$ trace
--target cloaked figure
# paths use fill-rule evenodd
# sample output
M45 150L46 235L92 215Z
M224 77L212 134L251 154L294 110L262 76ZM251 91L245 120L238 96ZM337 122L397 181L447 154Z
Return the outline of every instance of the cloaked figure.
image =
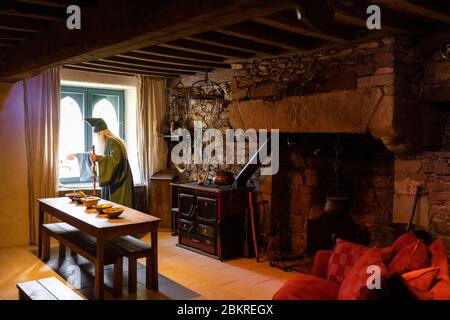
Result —
M134 186L131 168L129 164L125 145L123 141L112 133L108 128L104 120L100 118L88 118L84 120L93 127L96 134L98 143L97 149L99 153L103 153L103 155L99 155L88 153L84 153L72 154L67 157L70 160L78 159L82 177L87 175L86 168L90 168L93 160L98 163L98 179L101 189L101 198L107 200L129 207L134 208L135 204L134 190Z

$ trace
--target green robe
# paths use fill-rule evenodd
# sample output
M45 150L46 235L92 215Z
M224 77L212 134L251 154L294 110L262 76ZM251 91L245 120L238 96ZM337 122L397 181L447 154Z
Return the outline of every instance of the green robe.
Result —
M134 193L134 186L132 172L127 157L126 150L122 143L113 138L108 138L106 143L105 154L104 156L98 156L98 166L99 170L98 174L99 178L99 183L101 187L101 192L102 198L129 207L134 208L135 204Z

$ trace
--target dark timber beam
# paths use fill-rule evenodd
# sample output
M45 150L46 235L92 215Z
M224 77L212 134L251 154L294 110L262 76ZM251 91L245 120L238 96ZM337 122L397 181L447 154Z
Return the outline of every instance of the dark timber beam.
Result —
M166 64L157 62L144 62L146 61L132 59L118 56L113 56L115 57L111 57L104 59L96 60L95 62L99 61L112 63L115 65L119 65L142 68L148 68L174 71L183 72L185 71L190 72L201 72L205 71L205 68L190 66L183 66L170 64ZM211 71L210 67L207 71Z
M275 55L280 53L280 49L276 47L267 45L260 43L230 36L216 32L212 31L190 37L185 39L205 44L217 46L225 48L248 52L253 54L262 55Z
M49 24L42 21L38 21L30 19L19 19L16 17L6 16L0 15L0 30L7 30L23 32L35 33L39 33L49 28Z
M238 59L242 58L244 59L252 57L252 54L247 52L210 45L206 45L201 43L183 39L178 40L162 44L160 46L189 52L196 53L212 55L229 59Z
M219 63L211 62L207 62L197 61L179 58L160 56L148 53L135 52L131 51L133 52L129 52L122 54L116 56L118 57L122 57L131 59L139 61L150 62L165 63L173 65L190 66L194 66L203 68L222 69L230 68L231 66L228 64Z
M179 76L170 75L166 75L147 73L142 72L138 73L122 71L115 71L96 68L82 66L74 65L66 65L62 68L86 72L90 72L108 74L116 75L129 76L134 76L138 74L140 74L153 77L162 78L175 78Z
M89 70L111 71L116 72L121 72L131 74L137 74L154 75L158 75L162 77L177 77L181 74L179 73L174 73L154 72L149 70L137 69L129 69L117 67L105 66L100 64L92 63L82 63L75 65L75 66Z
M19 41L28 40L31 38L31 34L26 32L15 31L11 30L6 30L0 29L0 39L6 39L15 40Z
M36 19L40 20L61 21L65 20L65 8L43 7L42 6L28 3L23 3L15 1L8 0L0 2L0 15L7 15L17 17L22 17Z
M187 72L189 71L178 72L169 70L154 68L138 66L124 65L117 63L106 61L101 60L97 60L92 62L87 62L79 64L85 66L93 66L104 67L113 70L134 71L135 73L144 72L152 73L157 74L167 74L178 75L183 73L191 75L195 74L195 72Z
M349 30L334 23L332 27L325 31L318 31L311 29L304 22L297 20L294 10L282 12L267 16L254 19L257 22L270 27L306 36L320 39L337 43L347 40L351 40L352 35Z
M67 8L67 6L74 4L84 8L90 8L94 6L95 6L96 0L13 0L16 2L28 4L41 5L39 6L54 8Z
M194 53L172 49L159 46L153 46L149 48L145 48L138 50L134 50L134 52L138 52L140 53L158 55L158 56L176 58L186 59L194 61L205 62L211 62L222 63L225 59L222 57L215 56L202 54Z
M390 10L387 8L382 8L381 17L381 31L372 30L371 32L402 34L411 34L422 35L426 33L427 26L422 19L417 20L405 15L403 12L397 12ZM335 20L342 23L363 28L367 32L367 20L368 14L366 13L368 2L364 5L359 2L355 5L347 6L335 4Z
M274 46L291 51L306 50L312 49L312 48L317 46L318 42L314 39L300 36L290 33L276 30L253 22L246 22L215 30L215 31L235 37L262 43L268 45Z
M65 21L54 25L48 33L23 43L15 48L7 51L0 56L0 81L14 81L32 76L48 68L65 64L74 64L85 61L99 59L141 48L163 43L190 36L244 21L253 19L259 16L268 15L292 7L292 0L232 0L224 1L198 0L194 3L190 0L168 1L130 0L98 0L97 10L83 13L82 30L68 30L65 25Z
M413 14L427 18L432 20L436 20L450 25L450 3L445 0L394 0L396 1L388 0L375 0L370 2L374 4L380 5L382 7L389 8L400 12Z

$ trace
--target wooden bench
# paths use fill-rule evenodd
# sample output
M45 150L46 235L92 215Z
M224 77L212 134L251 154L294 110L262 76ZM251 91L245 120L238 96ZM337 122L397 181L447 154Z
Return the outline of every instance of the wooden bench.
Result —
M59 241L59 251L60 257L64 257L65 253L66 247L84 257L91 262L95 264L97 258L96 243L96 239L95 238L84 233L66 223L54 223L52 224L44 224L42 230L43 250L42 254L43 260L48 260L50 257L50 237L52 237ZM104 265L114 264L113 287L113 293L115 297L120 297L122 294L123 260L124 252L115 246L109 245L105 245Z
M113 245L122 250L124 254L128 259L128 290L130 294L136 293L137 289L137 259L142 258L146 258L146 287L149 288L151 287L151 281L153 272L152 267L153 266L152 261L153 255L152 246L134 237L130 236L123 236L116 239L109 240L108 243Z
M137 292L137 259L146 258L146 287L151 289L151 283L153 271L152 266L153 251L152 246L138 239L131 236L123 236L115 239L109 240L105 243L105 265L115 263L110 259L118 259L118 256L128 258L128 291L132 294ZM65 256L66 246L77 253L85 257L93 263L96 252L95 238L80 232L79 230L65 223L55 223L57 224L44 225L43 231L43 235L50 229L55 238L62 237L64 241L60 241L59 253L61 258ZM116 280L122 287L122 263L119 267L114 266L114 290L117 294L121 293L121 288L116 288ZM50 240L43 236L43 258L49 258ZM106 260L109 255L110 260ZM88 246L85 242L89 242Z
M72 289L62 282L54 277L50 277L48 278L40 279L26 282L18 283L17 286L19 293L19 299L22 300L87 300L81 296Z

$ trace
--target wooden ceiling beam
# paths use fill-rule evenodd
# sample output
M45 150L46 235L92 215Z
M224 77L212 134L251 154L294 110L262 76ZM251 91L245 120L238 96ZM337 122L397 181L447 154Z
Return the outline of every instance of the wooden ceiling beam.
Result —
M65 21L67 16L65 8L43 7L42 6L33 4L7 0L8 1L0 2L0 14L4 16L8 16L21 17L35 19L39 20L60 21Z
M123 71L121 70L130 71L135 71L136 73L143 72L147 72L157 74L164 74L181 75L179 74L194 75L196 72L184 71L176 71L165 69L152 68L139 66L124 65L117 63L111 62L109 61L97 60L90 62L86 62L76 65L91 66L109 68L109 69Z
M438 21L448 24L450 24L450 3L447 1L437 0L394 0L396 1L388 0L375 0L370 2L374 4L400 12L407 13Z
M11 30L1 30L0 28L0 39L7 39L21 41L30 39L32 34L31 34L27 32L23 32Z
M201 72L205 71L205 68L189 66L184 66L154 62L149 62L122 57L118 56L113 56L115 57L110 57L105 59L95 60L97 61L108 62L121 65L127 66L142 67L146 68L146 67L154 69L168 70L182 72L186 71L189 72ZM210 71L213 69L209 68L206 70Z
M95 70L111 72L118 72L130 74L135 74L154 75L158 75L161 77L177 77L180 75L178 74L170 74L156 72L152 72L147 70L139 70L125 69L110 67L106 67L102 65L87 63L82 63L80 64L74 65L70 65L68 66L83 68L89 70Z
M186 38L188 40L201 43L203 44L217 46L229 49L237 50L259 55L275 55L280 53L280 49L276 47L267 45L261 43L234 37L216 32L211 31L190 37Z
M4 40L0 40L0 47L6 48L15 47L15 45L10 43L4 42Z
M413 19L410 17L406 16L401 12L395 12L386 8L382 10L382 26L381 30L371 30L371 33L377 32L382 33L407 34L423 35L427 32L427 28L426 24L423 24L421 20ZM366 24L368 15L366 14L367 6L358 3L350 6L335 4L335 20L338 22L363 28L367 32L367 26Z
M159 46L152 46L152 47L140 49L141 50L134 50L133 52L148 54L158 55L158 56L174 58L178 58L195 61L204 62L209 62L222 63L225 59L222 57L215 56L202 54L194 53L183 51L167 48Z
M159 46L164 47L188 52L204 54L216 56L228 59L236 59L244 58L244 59L252 57L252 54L247 52L231 49L210 45L208 45L184 39L179 39L181 40L177 40L162 44Z
M167 57L164 56L151 54L147 52L145 53L131 51L133 52L129 52L122 54L116 56L118 57L122 57L136 60L140 61L151 62L165 63L173 65L187 66L191 66L200 67L204 69L208 68L217 69L226 69L231 67L229 64L212 62L208 62L191 60L179 58Z
M74 64L84 61L95 60L108 57L130 51L172 41L244 21L250 20L262 15L268 15L292 7L295 0L231 0L220 2L208 0L197 0L194 6L191 0L161 1L135 0L131 1L115 0L98 0L96 10L91 12L83 12L82 29L77 31L69 30L64 25L56 24L44 35L35 37L32 41L26 41L15 48L4 52L0 57L0 81L15 81L32 76L47 68L67 64Z
M49 28L49 24L42 21L18 19L17 17L5 16L0 15L0 30L9 30L23 32L36 33L40 33L45 30Z
M134 76L137 74L147 75L148 76L160 78L175 78L178 76L156 74L141 72L143 73L138 73L122 71L114 71L96 68L92 67L88 67L76 65L64 65L63 68L86 72L95 73L99 73L116 75L129 76Z
M258 23L281 30L319 39L336 43L342 42L346 40L351 40L352 36L348 29L334 23L333 27L324 32L312 30L303 22L296 19L296 13L293 9L289 11L281 12L269 16L261 17L254 19Z
M305 50L309 50L317 46L318 42L311 38L306 38L294 34L280 31L252 22L245 23L242 23L215 30L215 31L232 36L248 40L259 42L268 45L274 46L291 51Z
M15 2L23 3L28 4L39 5L44 7L57 8L62 8L66 9L68 6L73 4L81 6L84 8L91 8L96 5L96 0L55 0L57 1L51 0L15 0Z

